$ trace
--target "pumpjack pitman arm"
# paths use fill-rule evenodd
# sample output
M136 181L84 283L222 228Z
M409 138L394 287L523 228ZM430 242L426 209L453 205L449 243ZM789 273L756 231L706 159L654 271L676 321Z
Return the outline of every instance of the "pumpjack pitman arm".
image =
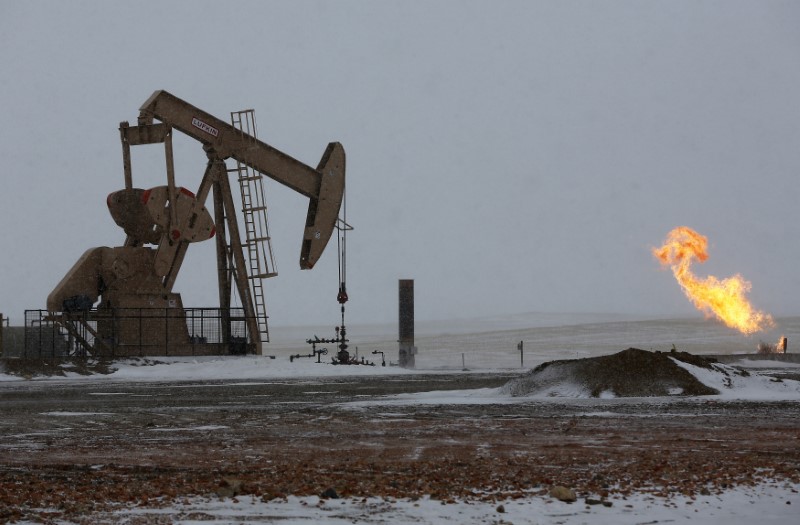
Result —
M220 159L233 158L280 183L310 198L300 257L300 269L311 269L319 259L333 233L343 199L345 183L345 154L343 146L337 142L329 143L316 169L301 162L227 123L163 90L158 90L140 107L139 126L128 128L128 139L131 145L152 142L150 137L137 137L135 129L150 133L152 129L153 119L158 119L166 126L174 128L201 142L208 151L212 151Z

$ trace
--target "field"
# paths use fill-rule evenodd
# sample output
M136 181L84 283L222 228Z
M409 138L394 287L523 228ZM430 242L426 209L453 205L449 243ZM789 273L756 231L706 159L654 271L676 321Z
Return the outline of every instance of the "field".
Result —
M315 507L292 516L300 523L319 521L319 509L341 499L342 504L362 506L343 520L379 523L403 518L377 505L400 501L426 509L432 501L468 509L489 508L494 520L511 519L512 502L550 501L552 505L566 505L549 496L553 486L569 487L580 501L559 520L518 518L515 523L570 523L587 509L621 523L620 513L636 514L631 502L643 496L658 498L662 514L676 501L693 502L748 488L760 491L769 486L791 496L800 486L800 405L794 400L775 401L704 398L537 399L500 397L496 389L521 371L409 373L387 368L359 367L355 376L339 367L306 363L303 377L213 380L166 380L164 369L182 370L177 364L160 369L160 380L144 381L84 378L0 382L0 521L143 523L197 522L221 517L210 510L219 501L246 501L259 510L249 518L225 520L287 523L275 506ZM408 521L446 523L428 512L413 521L406 511ZM338 368L337 375L313 376L322 369ZM238 516L228 503L222 516ZM209 503L196 507L198 498Z

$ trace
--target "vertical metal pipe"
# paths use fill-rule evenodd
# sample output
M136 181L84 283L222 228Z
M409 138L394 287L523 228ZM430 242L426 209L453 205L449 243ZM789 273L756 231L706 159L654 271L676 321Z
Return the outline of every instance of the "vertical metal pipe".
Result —
M164 309L164 317L165 321L164 326L164 355L169 355L169 309L165 307Z
M399 279L399 286L399 366L406 368L415 368L415 355L417 350L414 344L414 279Z

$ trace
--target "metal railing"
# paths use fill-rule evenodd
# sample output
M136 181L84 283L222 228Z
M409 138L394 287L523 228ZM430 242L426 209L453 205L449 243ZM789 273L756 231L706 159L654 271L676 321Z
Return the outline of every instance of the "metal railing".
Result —
M254 350L243 309L195 308L180 309L172 308L116 308L54 313L43 310L25 310L24 343L23 358L66 358L79 357L108 358L144 356L219 355L252 353Z

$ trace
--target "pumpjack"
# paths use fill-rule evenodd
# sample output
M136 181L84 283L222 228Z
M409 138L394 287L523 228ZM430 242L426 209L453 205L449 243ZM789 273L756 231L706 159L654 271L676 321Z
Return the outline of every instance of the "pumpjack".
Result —
M227 123L163 90L153 93L140 108L137 125L121 122L119 129L122 146L125 188L110 194L106 202L113 219L127 234L122 247L95 247L86 251L47 297L49 317L94 354L129 355L142 352L143 345L151 353L198 353L196 336L190 335L181 296L172 289L190 244L216 237L219 297L223 320L223 347L206 353L225 353L224 345L243 342L230 334L232 287L237 287L247 329L247 352L262 355L262 343L268 342L267 317L263 307L263 288L252 284L277 273L252 254L256 245L269 237L257 237L254 215L266 211L266 205L252 195L248 182L266 176L309 198L299 258L300 269L312 269L320 258L336 226L345 188L345 152L340 142L329 143L315 169L255 138L255 122L241 116L248 111L232 113L232 123ZM196 193L176 184L173 165L172 136L176 130L200 142L209 162ZM164 143L167 185L146 189L133 187L130 146ZM247 239L242 241L228 175L231 171L239 174ZM213 217L205 204L213 190ZM225 159L233 159L238 167L228 170Z

